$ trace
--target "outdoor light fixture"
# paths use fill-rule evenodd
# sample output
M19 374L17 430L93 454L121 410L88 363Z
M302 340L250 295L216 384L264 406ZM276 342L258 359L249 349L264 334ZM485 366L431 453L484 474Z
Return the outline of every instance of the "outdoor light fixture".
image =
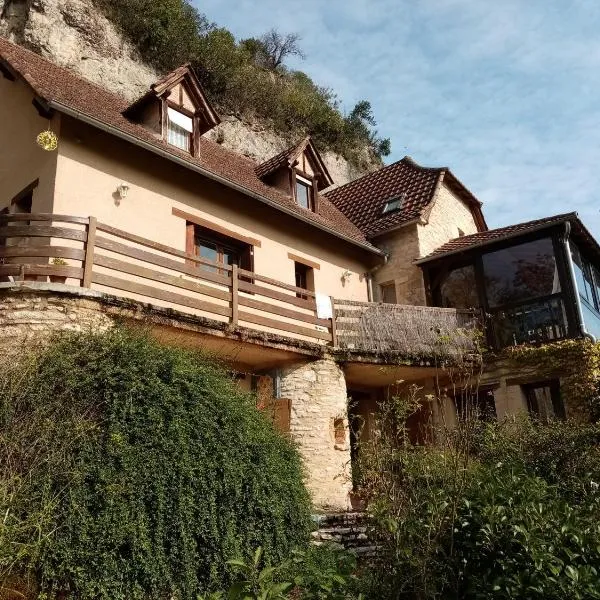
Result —
M342 274L341 278L344 283L345 283L351 278L352 274L352 272L348 269L346 269Z
M127 197L129 190L129 186L125 183L121 183L117 188L117 194L121 200L127 198Z

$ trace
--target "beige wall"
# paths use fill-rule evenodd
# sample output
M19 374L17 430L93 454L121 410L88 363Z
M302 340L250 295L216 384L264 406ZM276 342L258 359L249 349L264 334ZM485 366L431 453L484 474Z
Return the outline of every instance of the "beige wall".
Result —
M1 126L0 163L0 209L9 205L12 198L38 178L40 185L34 190L32 211L37 212L47 212L51 211L57 156L57 152L46 152L37 145L36 138L39 133L48 128L48 120L41 117L32 104L33 95L25 83L18 81L13 82L0 75L0 112L2 116ZM52 131L59 133L60 117L55 117L51 124Z
M178 208L240 234L260 239L261 247L255 247L254 264L257 273L291 284L295 284L294 261L288 258L288 251L320 264L320 269L315 271L316 291L346 299L367 300L367 288L364 276L372 257L348 244L207 179L126 143L69 119L65 120L58 161L54 212L97 217L102 222L185 251L185 220L172 215L172 208ZM128 197L120 202L116 196L116 188L122 181L130 186ZM352 274L348 281L342 282L342 274L348 268Z
M419 240L420 257L426 256L451 239L459 237L459 228L466 235L477 232L477 226L470 210L465 203L456 196L449 188L442 184L438 190L426 224L419 224L417 228Z
M427 255L448 241L459 236L459 229L466 235L477 232L477 228L473 215L465 203L461 200L448 188L442 184L437 192L436 197L424 222L410 224L377 238L377 245L389 253L389 262L374 273L374 299L379 300L378 290L379 285L394 282L396 287L396 297L399 304L426 305L426 296L422 271L413 261Z
M420 305L425 305L425 292L422 273L419 267L412 263L419 257L419 240L416 224L412 224L385 235L377 238L376 244L389 254L388 262L373 273L374 291L374 299L379 300L379 285L395 282L397 303L401 304Z

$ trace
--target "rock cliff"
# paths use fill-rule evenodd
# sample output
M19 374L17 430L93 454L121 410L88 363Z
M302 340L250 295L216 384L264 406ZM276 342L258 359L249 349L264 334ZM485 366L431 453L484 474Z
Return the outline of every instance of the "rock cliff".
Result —
M0 0L0 35L20 44L61 65L70 68L93 82L105 86L131 100L141 96L160 75L155 70L142 62L135 48L123 38L115 27L94 5L92 0ZM259 161L266 160L289 145L292 140L285 140L259 123L246 123L233 116L221 115L223 121L220 126L207 135L230 149ZM324 159L336 184L340 185L363 174L335 153L324 153Z

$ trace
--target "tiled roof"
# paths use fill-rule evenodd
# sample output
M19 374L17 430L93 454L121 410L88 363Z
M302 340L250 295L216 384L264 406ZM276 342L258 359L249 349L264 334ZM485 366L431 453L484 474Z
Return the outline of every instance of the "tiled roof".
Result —
M567 213L553 216L486 231L460 237L454 238L438 248L432 253L425 257L418 260L417 263L420 263L439 258L445 255L452 254L468 250L472 248L489 244L526 233L531 232L557 224L575 219L579 222L576 213Z
M326 197L369 237L380 234L421 217L432 202L438 185L442 179L452 186L475 211L480 229L487 229L480 210L481 203L455 178L447 168L429 168L420 166L407 156L401 160L349 183L327 192ZM383 214L386 201L401 198L402 204L399 210Z
M301 149L307 142L308 138L305 138L293 146L284 150L278 154L258 165L255 169L255 173L259 178L263 178L281 168L289 165L290 162L294 159Z
M201 138L199 155L193 157L159 139L141 125L128 120L123 114L128 107L126 100L102 87L92 83L69 70L58 66L34 53L0 38L0 58L34 89L36 94L56 110L69 109L71 115L84 119L85 117L112 130L156 149L164 155L189 166L199 168L205 172L259 197L284 210L331 232L339 234L364 246L371 246L358 228L325 198L320 201L318 213L312 212L298 205L291 196L286 196L275 188L267 186L255 174L256 162L228 150L208 139Z

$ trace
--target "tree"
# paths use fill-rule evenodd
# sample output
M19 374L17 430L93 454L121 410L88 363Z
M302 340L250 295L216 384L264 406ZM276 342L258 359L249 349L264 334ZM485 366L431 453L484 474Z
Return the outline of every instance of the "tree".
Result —
M292 56L297 56L304 59L305 55L299 47L298 43L301 38L297 33L289 33L284 35L273 28L261 36L259 41L261 45L266 68L274 71L280 68L287 57Z

